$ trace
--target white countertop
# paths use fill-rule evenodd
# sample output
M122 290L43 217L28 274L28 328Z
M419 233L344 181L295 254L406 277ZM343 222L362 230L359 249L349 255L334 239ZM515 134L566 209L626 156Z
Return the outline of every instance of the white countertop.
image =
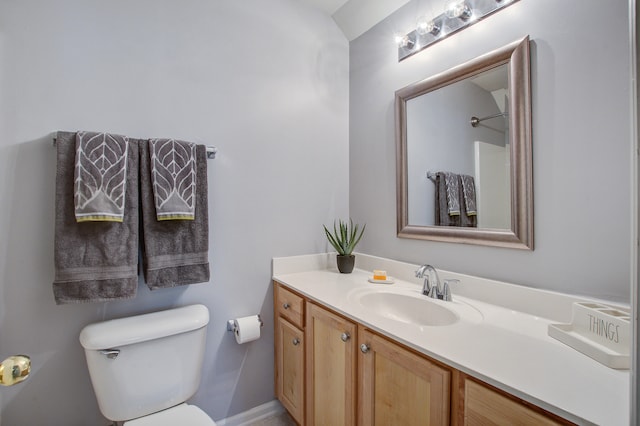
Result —
M549 336L546 331L549 324L570 321L572 302L591 300L438 270L441 279L456 278L462 282L452 288L453 302L433 301L460 313L463 318L470 318L447 326L421 326L399 322L381 315L358 304L358 295L373 289L389 292L420 292L422 281L412 276L417 266L361 254L357 254L356 269L352 274L339 274L335 268L335 254L323 254L273 259L273 278L280 283L376 331L457 369L579 424L628 425L630 417L630 372L607 367ZM368 283L372 269L384 269L396 282L391 285Z

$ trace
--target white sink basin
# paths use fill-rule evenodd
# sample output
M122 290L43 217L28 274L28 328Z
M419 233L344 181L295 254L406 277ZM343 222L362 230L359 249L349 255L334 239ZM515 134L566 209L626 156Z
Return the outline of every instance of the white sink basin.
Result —
M443 306L426 297L418 298L412 295L408 294L385 292L374 292L362 295L359 299L360 304L368 309L372 309L379 315L398 321L405 323L427 326L445 326L454 324L460 319L459 315Z
M453 301L442 301L429 298L415 288L395 286L386 289L373 287L354 289L349 296L350 300L366 310L367 315L373 315L405 324L421 327L434 327L451 326L461 321L469 323L479 323L483 318L482 313L471 305L455 297Z

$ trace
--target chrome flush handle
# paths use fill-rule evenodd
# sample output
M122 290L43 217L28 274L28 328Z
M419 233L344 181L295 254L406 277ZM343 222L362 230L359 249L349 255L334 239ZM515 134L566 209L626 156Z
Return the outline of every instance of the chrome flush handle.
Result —
M106 356L109 359L116 359L118 356L120 352L120 350L118 349L103 349L105 350L100 350L100 352L101 354Z

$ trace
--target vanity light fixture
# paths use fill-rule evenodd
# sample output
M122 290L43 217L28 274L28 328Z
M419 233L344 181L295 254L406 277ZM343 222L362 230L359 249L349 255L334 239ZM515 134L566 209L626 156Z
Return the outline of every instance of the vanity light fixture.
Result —
M451 35L460 30L472 25L497 11L513 4L520 0L447 0L443 13L431 19L427 16L420 16L416 21L416 28L405 35L396 36L396 41L398 48L398 60L400 61Z

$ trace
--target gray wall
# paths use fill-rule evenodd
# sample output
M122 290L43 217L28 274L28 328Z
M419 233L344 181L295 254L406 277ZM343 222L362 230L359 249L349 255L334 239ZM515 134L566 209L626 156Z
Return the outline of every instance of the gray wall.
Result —
M327 251L321 225L348 215L348 95L348 43L332 20L296 1L142 0L132 2L123 0L0 0L0 359L14 353L31 354L35 372L22 386L0 389L2 426L41 425L107 425L98 412L78 335L83 326L94 321L193 303L204 303L211 310L203 381L193 401L217 420L273 400L273 326L271 278L271 257ZM55 155L50 132L77 129L110 131L135 137L168 136L219 146L219 157L209 163L210 260L212 273L210 283L150 292L142 283L134 301L56 306L52 295L53 265L53 199ZM261 312L265 324L262 340L239 346L225 328L227 319Z
M367 235L357 250L371 254L416 263L430 263L440 268L536 287L629 302L630 293L631 221L631 118L628 2L624 0L607 1L607 6L596 0L521 1L498 13L398 64L393 37L394 31L405 32L415 25L416 17L428 10L436 11L443 4L438 0L413 1L350 44L350 215L357 221L367 223ZM531 38L533 117L533 151L535 252L396 238L394 135L393 95L395 90L507 44L528 34ZM594 28L606 28L604 34Z

